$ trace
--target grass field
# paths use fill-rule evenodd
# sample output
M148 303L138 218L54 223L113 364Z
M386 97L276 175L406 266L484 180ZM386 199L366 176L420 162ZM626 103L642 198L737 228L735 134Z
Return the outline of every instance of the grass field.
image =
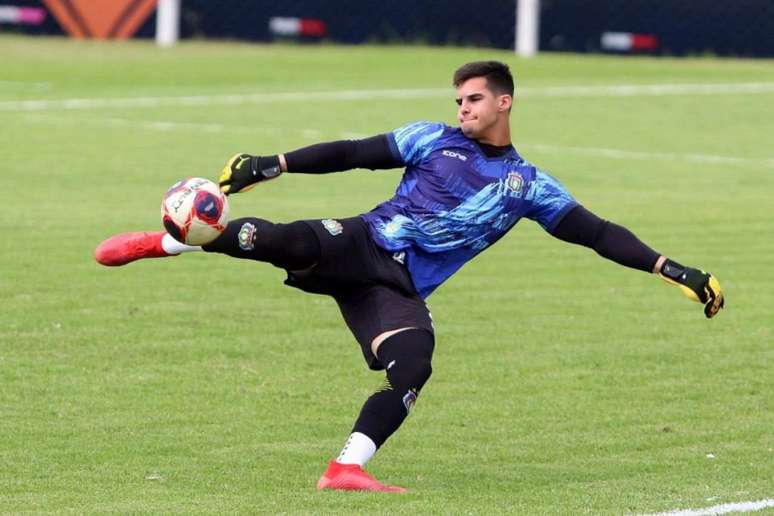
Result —
M551 55L523 61L506 52L468 49L273 46L191 42L163 52L148 43L108 44L0 37L0 100L2 175L2 249L0 263L0 513L73 513L610 514L643 513L774 498L774 342L773 325L774 65L771 61L632 59ZM429 298L438 334L433 375L411 416L368 466L376 478L409 488L407 496L318 492L313 487L327 460L337 454L363 401L383 378L368 371L333 302L283 287L281 270L203 254L136 263L120 269L101 268L91 258L95 245L114 232L160 228L158 208L163 191L182 176L217 176L224 161L235 152L276 153L319 141L373 135L421 118L455 123L450 74L464 61L491 58L509 62L517 77L518 100L513 112L514 144L524 156L557 176L586 207L629 228L655 249L684 263L712 270L727 292L727 310L708 322L696 305L653 276L615 266L585 249L560 243L526 220ZM393 193L400 171L355 172L322 176L288 176L231 200L233 216L254 215L278 221L362 213ZM610 85L683 85L610 91Z

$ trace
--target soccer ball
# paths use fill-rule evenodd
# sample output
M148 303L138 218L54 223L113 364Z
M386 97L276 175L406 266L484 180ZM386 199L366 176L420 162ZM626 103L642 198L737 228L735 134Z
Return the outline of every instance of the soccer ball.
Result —
M204 245L213 241L223 232L228 221L229 207L227 199L214 182L201 178L187 178L176 183L164 194L161 206L161 215L164 228L172 237L182 243L190 245Z

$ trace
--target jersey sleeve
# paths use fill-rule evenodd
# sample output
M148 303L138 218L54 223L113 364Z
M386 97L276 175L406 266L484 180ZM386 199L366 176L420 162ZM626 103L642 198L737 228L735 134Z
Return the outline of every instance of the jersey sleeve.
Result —
M396 129L390 133L388 133L393 152L397 158L401 160L404 165L417 164L421 162L432 150L434 142L441 136L445 128L444 123L421 121L408 124Z
M526 217L537 222L548 232L552 232L567 213L579 204L558 180L546 173L538 169L529 190L528 197L531 202L531 209L527 212Z

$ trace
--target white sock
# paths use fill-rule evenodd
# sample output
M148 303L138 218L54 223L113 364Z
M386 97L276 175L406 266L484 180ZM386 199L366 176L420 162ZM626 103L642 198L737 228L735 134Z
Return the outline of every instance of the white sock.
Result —
M176 240L169 234L165 234L162 239L162 247L164 251L171 255L176 255L185 252L198 251L202 250L201 246L192 246L181 243Z
M376 445L369 437L364 434L357 432L353 432L350 436L340 454L335 461L342 464L356 464L363 467L366 463L376 452Z

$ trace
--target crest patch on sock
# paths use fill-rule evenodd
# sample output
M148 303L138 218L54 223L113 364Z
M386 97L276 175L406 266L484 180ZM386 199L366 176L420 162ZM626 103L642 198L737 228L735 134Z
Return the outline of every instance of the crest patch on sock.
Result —
M242 250L249 251L254 250L256 231L256 227L253 223L246 222L242 226L238 234L238 240L239 246Z

